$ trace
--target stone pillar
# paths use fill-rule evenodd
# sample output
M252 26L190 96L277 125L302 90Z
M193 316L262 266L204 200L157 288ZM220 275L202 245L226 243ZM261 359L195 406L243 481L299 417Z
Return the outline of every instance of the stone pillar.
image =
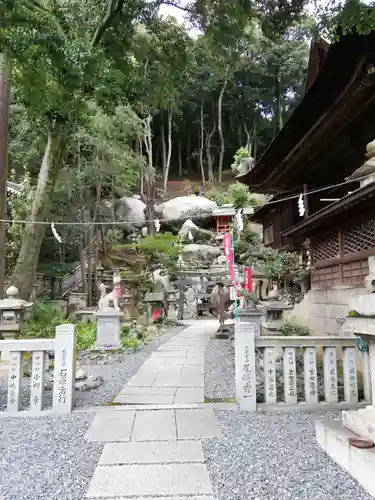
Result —
M121 312L109 307L108 309L101 309L97 311L95 315L97 319L96 349L121 348L121 326L120 324Z
M75 326L71 324L56 326L55 351L54 370L53 405L53 411L60 413L68 413L72 411L75 387L76 353L76 337Z
M242 310L239 310L239 318L235 324L235 366L236 388L236 398L241 410L246 411L256 411L256 380L255 357L255 324L248 322L248 318L242 314Z

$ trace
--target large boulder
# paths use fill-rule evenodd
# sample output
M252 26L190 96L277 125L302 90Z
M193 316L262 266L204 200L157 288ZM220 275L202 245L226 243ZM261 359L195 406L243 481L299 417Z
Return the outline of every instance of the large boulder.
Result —
M211 262L215 260L221 253L221 248L209 245L199 244L188 244L183 247L182 252L184 260L189 261L198 260Z
M188 243L192 243L194 241L190 241L189 234L190 232L195 243L207 244L214 243L215 241L216 234L206 229L203 229L198 226L190 219L188 219L182 225L179 232L179 236L181 240Z
M168 222L171 221L185 219L203 219L212 216L213 211L218 207L215 202L202 196L190 195L188 196L183 196L171 199L163 203L156 208L158 214L160 218Z
M183 240L187 239L190 231L193 237L198 233L199 233L200 229L192 220L188 219L183 224L180 229L178 234Z
M146 220L144 211L147 206L138 198L125 196L115 201L114 209L115 217L117 221L127 221L127 223L122 226L126 232L132 232L137 230L144 226Z

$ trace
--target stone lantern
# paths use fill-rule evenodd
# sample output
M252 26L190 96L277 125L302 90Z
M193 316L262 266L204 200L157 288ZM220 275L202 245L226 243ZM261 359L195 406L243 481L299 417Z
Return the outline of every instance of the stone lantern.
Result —
M18 289L11 285L6 291L6 298L1 300L0 301L0 337L4 340L11 340L16 338L20 330L26 312L33 304L18 298ZM1 364L7 363L9 355L6 351L1 351Z
M18 289L12 285L6 291L6 298L0 301L0 335L4 340L8 340L16 338L24 318L25 313L33 304L18 298Z

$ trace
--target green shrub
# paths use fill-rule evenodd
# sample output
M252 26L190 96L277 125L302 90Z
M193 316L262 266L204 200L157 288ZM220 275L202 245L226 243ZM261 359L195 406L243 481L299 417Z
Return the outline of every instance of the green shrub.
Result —
M88 349L94 345L96 340L96 331L97 327L95 323L90 322L86 323L80 322L76 324L77 340L77 346L81 349Z
M123 348L127 348L127 349L131 348L136 349L139 347L139 343L137 339L131 335L132 331L131 327L128 325L123 325L121 328L121 344Z
M126 337L121 337L121 344L123 348L127 348L127 349L131 348L135 350L139 348L139 342L136 338L128 336L129 337L125 336Z
M281 335L288 336L306 336L310 334L310 328L305 325L300 324L295 318L286 318L278 329L278 331Z
M66 323L66 319L60 306L55 301L35 301L30 317L23 325L20 332L22 337L45 338L53 338L55 335L55 328L60 325Z
M21 337L44 338L54 338L56 327L67 322L72 322L71 320L67 320L58 304L52 301L36 301L33 307L31 316L23 325L21 329ZM96 324L92 323L77 322L76 324L77 340L77 346L81 349L87 349L94 345L96 338Z

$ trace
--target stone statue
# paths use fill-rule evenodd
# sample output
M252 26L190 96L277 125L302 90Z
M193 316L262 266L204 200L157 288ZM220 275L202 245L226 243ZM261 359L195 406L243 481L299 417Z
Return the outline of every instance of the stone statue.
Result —
M251 157L247 157L249 158L242 158L239 165L237 167L237 175L243 175L247 173L253 168L254 164L254 159Z
M112 307L110 305L112 302L114 310L119 311L119 299L121 295L121 276L115 274L113 277L113 282L114 286L112 292L106 294L106 287L104 283L100 283L99 287L100 293L100 298L98 304L98 309L107 309Z
M229 288L220 283L214 286L214 288L211 294L210 301L210 313L219 319L220 329L221 331L224 326L224 322L229 316L228 311L227 311L231 303L230 297L230 293Z

